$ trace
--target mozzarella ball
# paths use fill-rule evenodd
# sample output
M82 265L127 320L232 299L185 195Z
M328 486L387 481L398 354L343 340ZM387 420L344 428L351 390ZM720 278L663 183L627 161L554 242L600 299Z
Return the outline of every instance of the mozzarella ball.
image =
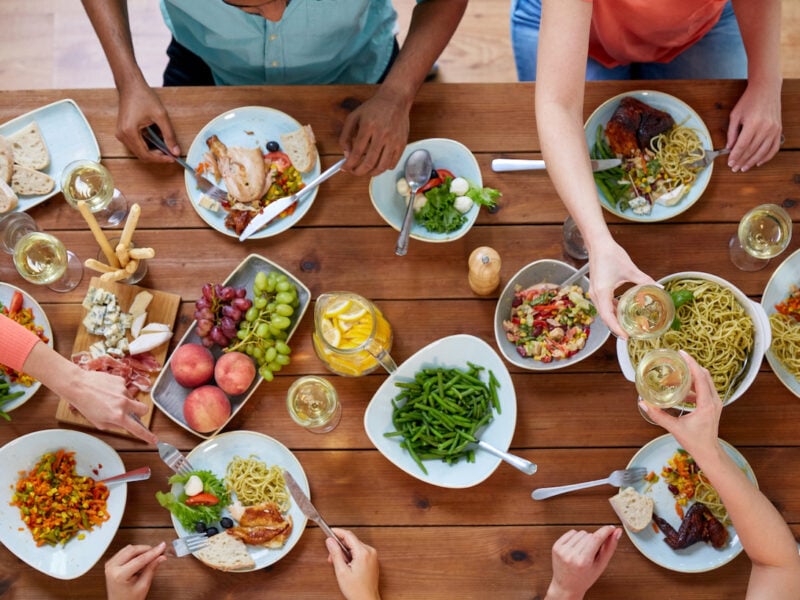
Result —
M458 196L454 202L454 208L458 211L463 214L468 212L473 206L473 200L467 196Z
M196 475L191 475L184 486L184 491L187 496L193 496L198 494L203 491L203 483L201 479Z
M457 177L451 181L450 188L450 192L458 196L462 196L466 194L469 189L469 184L467 180L461 177Z
M410 192L410 188L405 178L401 177L397 182L396 187L397 191L400 195L405 197L409 196Z

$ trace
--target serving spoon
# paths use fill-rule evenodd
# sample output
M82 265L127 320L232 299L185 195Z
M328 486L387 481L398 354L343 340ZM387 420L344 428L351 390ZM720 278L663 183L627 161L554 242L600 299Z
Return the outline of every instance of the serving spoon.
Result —
M99 481L98 483L103 483L107 485L115 483L119 483L137 481L149 479L151 475L151 470L149 466L145 466L134 470L128 471L122 474L106 478Z
M407 253L411 226L413 221L413 207L414 199L419 189L422 187L430 180L433 167L432 163L432 159L428 151L424 149L420 149L411 153L407 159L405 164L404 175L410 189L410 196L402 224L395 251L397 256L403 256Z

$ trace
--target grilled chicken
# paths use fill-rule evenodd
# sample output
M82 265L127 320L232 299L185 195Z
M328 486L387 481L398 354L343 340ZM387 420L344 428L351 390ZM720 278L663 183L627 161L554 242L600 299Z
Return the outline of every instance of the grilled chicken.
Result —
M719 549L724 547L728 542L729 533L721 522L716 519L707 507L703 504L698 502L693 505L685 515L678 532L663 519L653 513L653 519L659 528L665 535L664 541L673 549L683 549L701 541L709 543L715 548Z
M606 125L605 131L611 150L616 154L627 158L636 155L638 151L648 149L652 138L674 127L674 120L668 113L654 108L632 97L626 96L621 100L620 104Z
M232 201L247 204L256 202L262 198L269 187L265 163L261 152L258 148L228 147L214 135L206 140L208 146L216 160L221 175L226 185L229 196Z
M289 516L284 517L275 503L265 503L264 504L246 507L240 515L234 514L234 518L238 517L239 525L228 529L228 533L242 540L247 544L264 546L272 548L281 547L289 536L292 529L292 522Z

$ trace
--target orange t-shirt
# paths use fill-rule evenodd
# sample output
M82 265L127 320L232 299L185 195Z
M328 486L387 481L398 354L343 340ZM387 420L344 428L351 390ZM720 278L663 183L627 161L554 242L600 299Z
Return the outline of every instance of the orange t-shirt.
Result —
M638 62L668 62L700 39L717 23L728 0L671 0L665 1L637 0L586 0L592 2L593 8L589 46L589 56L608 68Z
M18 371L22 371L22 367L30 352L40 339L36 334L15 322L4 315L0 314L0 363Z

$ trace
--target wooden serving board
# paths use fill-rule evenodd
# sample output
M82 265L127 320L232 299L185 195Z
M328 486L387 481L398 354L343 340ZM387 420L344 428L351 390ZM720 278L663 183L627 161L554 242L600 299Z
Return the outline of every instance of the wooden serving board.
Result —
M116 282L101 281L99 277L92 277L90 285L96 288L101 288L116 294L122 311L128 311L133 300L140 291L148 291L153 297L147 309L146 323L155 322L167 324L173 328L181 300L179 295ZM98 429L69 405L65 399L60 398L55 418L61 422L69 423L93 429ZM91 335L81 323L78 330L73 347L73 354L88 350L92 344L102 339L101 336ZM140 392L136 398L148 406L148 412L139 418L144 425L149 428L154 407L150 392ZM163 367L169 348L168 341L151 352ZM134 437L126 430L120 428L107 431L130 437ZM154 381L158 374L154 372L150 379ZM87 311L84 309L81 322ZM126 336L131 340L130 331Z

